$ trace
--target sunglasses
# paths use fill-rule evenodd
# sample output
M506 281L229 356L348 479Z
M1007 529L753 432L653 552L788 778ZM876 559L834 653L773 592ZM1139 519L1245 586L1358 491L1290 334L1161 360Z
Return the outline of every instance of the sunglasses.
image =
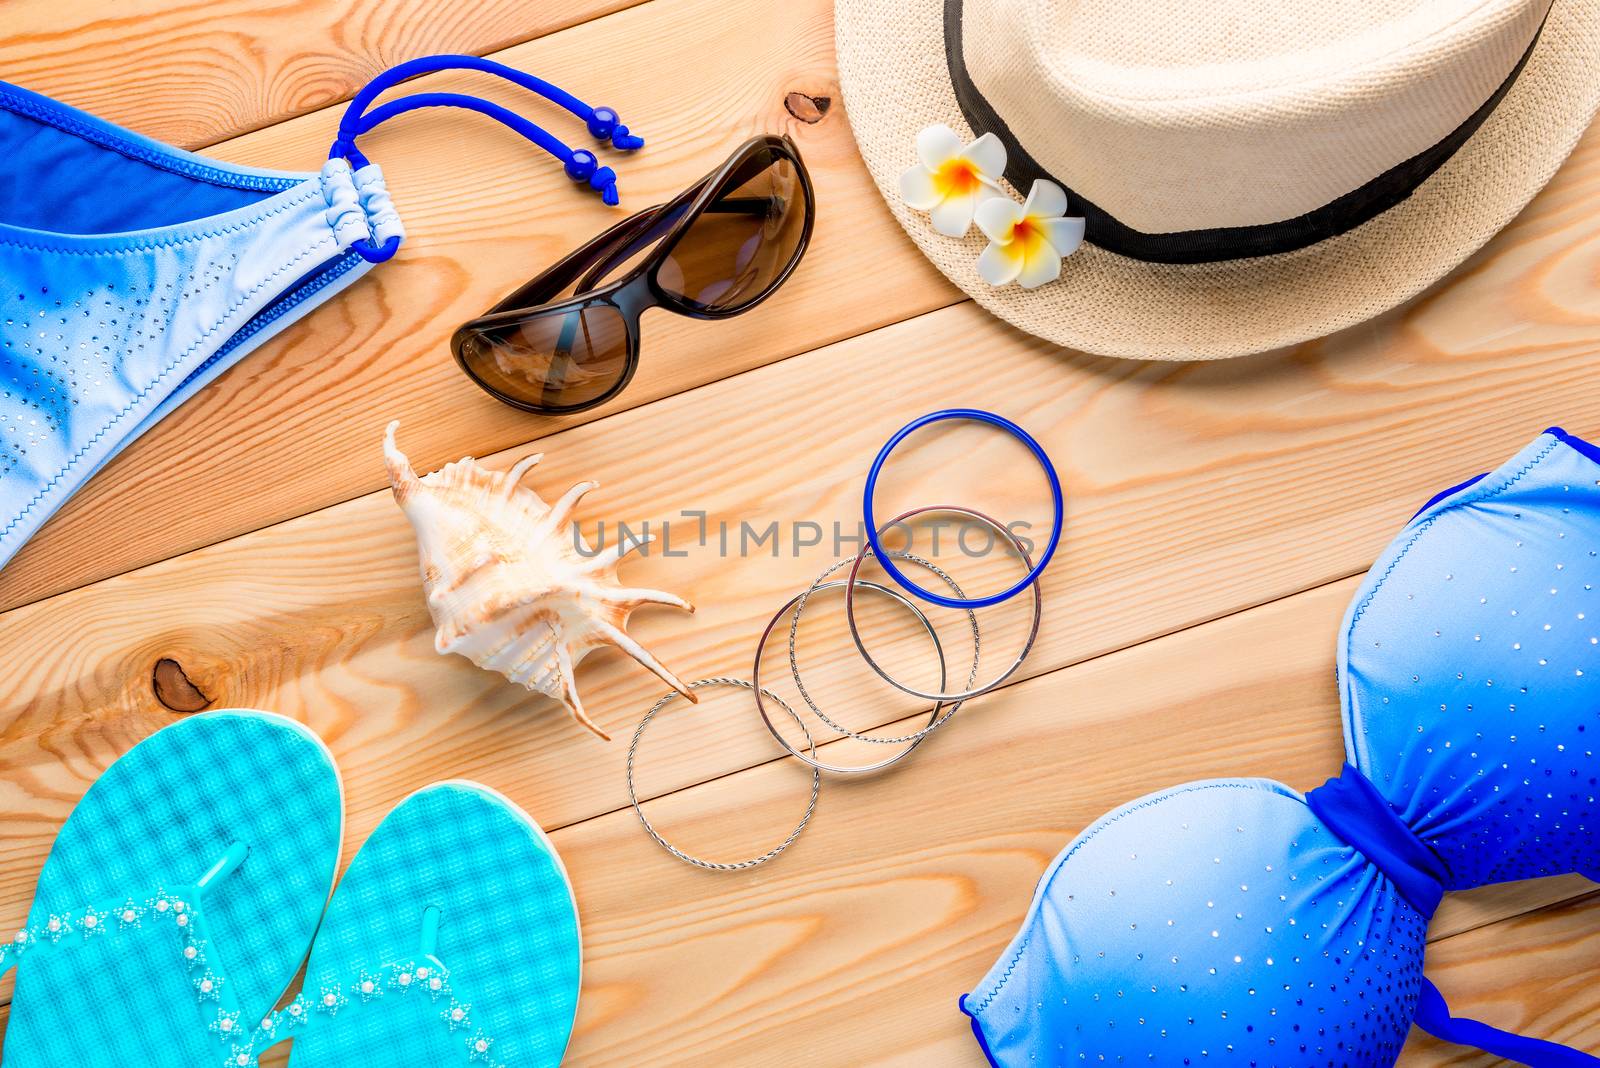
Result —
M484 315L462 324L451 339L455 358L467 375L487 392L515 408L547 415L576 412L604 403L627 386L639 362L641 313L657 306L696 319L719 319L741 314L763 301L787 279L805 253L814 221L814 190L797 148L789 138L768 135L746 142L719 168L668 203L638 213L585 244L505 298ZM607 283L607 276L648 248L649 252L621 277ZM573 296L555 299L571 287Z

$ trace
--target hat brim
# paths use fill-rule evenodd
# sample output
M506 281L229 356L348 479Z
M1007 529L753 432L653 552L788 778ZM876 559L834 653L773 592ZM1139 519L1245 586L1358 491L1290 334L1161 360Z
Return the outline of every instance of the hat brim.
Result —
M965 239L941 236L897 195L898 177L915 162L915 135L928 124L945 123L967 138L975 135L963 117L946 63L942 0L836 0L836 39L842 94L859 149L894 215L934 265L991 313L1052 343L1101 355L1161 360L1204 360L1239 356L1303 342L1355 325L1402 303L1446 275L1508 223L1554 175L1600 108L1600 0L1555 0L1538 42L1504 98L1461 149L1403 201L1353 230L1295 251L1275 255L1194 265L1150 263L1110 253L1087 242L1064 263L1061 279L1033 290L988 285L974 267L986 241L974 228Z

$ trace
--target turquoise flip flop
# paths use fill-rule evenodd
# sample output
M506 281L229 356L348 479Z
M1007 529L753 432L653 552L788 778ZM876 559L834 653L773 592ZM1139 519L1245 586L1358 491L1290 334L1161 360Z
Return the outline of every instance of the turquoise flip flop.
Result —
M343 820L342 786L331 756L316 735L292 721L269 713L230 710L201 713L154 733L112 764L88 790L62 828L42 869L26 925L0 947L0 974L16 965L18 974L2 1058L6 1068L72 1065L76 1068L187 1068L224 1064L236 1044L271 1010L292 981L316 931L338 866Z
M508 799L474 782L435 783L409 797L389 814L363 845L335 892L311 952L301 995L269 1019L229 1064L237 1068L253 1068L264 1049L291 1038L290 1068L465 1066L536 1068L560 1064L571 1031L580 988L580 938L576 906L566 873L552 844L537 825Z

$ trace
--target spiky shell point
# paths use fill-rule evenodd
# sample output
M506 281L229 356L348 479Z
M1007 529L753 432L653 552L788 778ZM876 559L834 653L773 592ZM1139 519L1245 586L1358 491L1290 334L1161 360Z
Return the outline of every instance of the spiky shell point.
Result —
M694 610L688 601L667 592L622 586L615 577L621 558L647 540L627 541L592 553L570 520L576 505L598 483L581 481L551 506L520 482L543 454L527 456L505 472L491 471L469 456L419 478L395 443L397 421L389 423L384 440L385 462L394 496L416 534L422 578L439 653L460 655L523 686L558 700L577 721L604 738L610 738L585 713L576 685L575 668L587 653L607 645L623 650L691 701L697 695L624 630L632 610L648 603Z

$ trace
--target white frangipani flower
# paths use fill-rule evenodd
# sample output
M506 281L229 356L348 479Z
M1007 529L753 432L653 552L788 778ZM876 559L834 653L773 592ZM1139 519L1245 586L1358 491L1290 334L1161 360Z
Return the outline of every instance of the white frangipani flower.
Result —
M924 128L917 137L919 164L902 173L899 184L902 198L913 209L930 212L931 225L937 232L954 237L964 236L972 223L975 211L984 198L1000 193L999 179L1005 170L1006 147L993 133L986 133L964 147L958 134L948 126L939 124Z
M991 241L977 261L978 274L990 284L998 287L1015 281L1024 288L1034 288L1059 278L1062 259L1077 249L1084 235L1085 221L1083 217L1064 217L1068 204L1066 192L1054 182L1041 179L1034 182L1025 203L1020 206L1007 197L985 200L976 210L976 223Z

